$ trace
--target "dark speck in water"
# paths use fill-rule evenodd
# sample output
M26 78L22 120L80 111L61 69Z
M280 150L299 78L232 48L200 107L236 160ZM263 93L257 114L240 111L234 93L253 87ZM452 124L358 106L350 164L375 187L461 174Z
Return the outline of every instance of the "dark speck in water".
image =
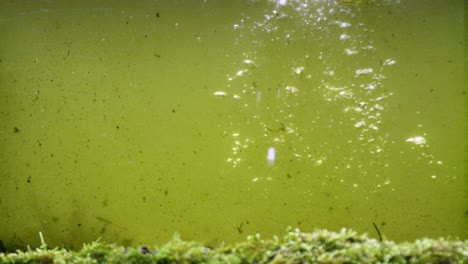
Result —
M239 226L236 227L237 230L239 234L242 234L243 232L243 227L242 229L243 225L243 223L242 221L239 225Z

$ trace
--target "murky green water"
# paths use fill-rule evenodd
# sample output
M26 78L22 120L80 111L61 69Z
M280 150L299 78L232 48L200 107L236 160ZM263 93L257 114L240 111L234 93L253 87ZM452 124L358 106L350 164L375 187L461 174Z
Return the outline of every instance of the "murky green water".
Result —
M177 231L183 239L204 241L209 245L243 240L248 234L261 233L266 236L283 233L288 225L309 232L315 228L338 229L348 227L377 237L373 222L388 239L410 240L420 237L456 236L468 239L468 188L464 167L466 162L464 65L463 60L463 1L428 0L392 2L359 6L345 5L331 1L287 1L286 5L264 0L224 1L67 1L0 1L0 239L9 247L39 243L38 231L42 231L49 245L79 246L96 238L128 245L164 243Z

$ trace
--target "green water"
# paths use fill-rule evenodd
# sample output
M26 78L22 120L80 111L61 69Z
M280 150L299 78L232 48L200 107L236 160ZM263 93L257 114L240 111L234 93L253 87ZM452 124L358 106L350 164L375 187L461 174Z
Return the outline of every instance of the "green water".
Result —
M377 237L373 222L387 238L400 241L426 237L452 236L468 239L468 185L464 168L466 159L464 66L463 57L463 1L453 0L384 1L377 4L356 6L330 1L288 1L285 6L267 0L222 1L37 1L0 1L0 239L9 247L38 244L41 230L49 245L79 246L97 238L126 245L162 244L178 231L183 239L203 241L209 245L241 241L249 234L260 233L266 236L282 234L289 225L308 232L316 228L338 229L348 227Z

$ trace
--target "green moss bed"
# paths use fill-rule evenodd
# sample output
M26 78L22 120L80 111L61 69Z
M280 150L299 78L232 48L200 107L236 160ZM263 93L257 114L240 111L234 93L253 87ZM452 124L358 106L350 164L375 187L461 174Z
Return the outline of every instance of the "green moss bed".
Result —
M128 248L113 244L109 244L97 241L84 245L80 251L71 251L64 248L49 249L40 233L42 245L38 248L24 251L19 250L13 253L0 253L0 263L144 263L437 263L441 264L450 263L468 263L468 241L452 240L442 238L438 239L420 239L413 242L396 243L392 241L373 239L348 229L343 229L339 232L333 232L326 230L318 230L312 233L304 233L297 229L289 229L284 237L280 238L263 239L260 235L248 236L246 240L237 244L215 248L209 248L198 242L189 242L181 240L177 235L165 245L153 248L144 246L133 248Z

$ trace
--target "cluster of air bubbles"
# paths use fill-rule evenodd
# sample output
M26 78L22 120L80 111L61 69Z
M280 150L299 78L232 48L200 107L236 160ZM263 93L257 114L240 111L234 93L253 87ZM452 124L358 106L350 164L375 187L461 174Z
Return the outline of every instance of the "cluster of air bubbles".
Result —
M230 133L230 135L233 139L234 140L234 144L232 148L231 149L231 155L226 159L227 163L231 164L233 168L236 168L243 161L241 153L251 146L249 145L254 143L251 139L247 138L243 139L241 139L240 134L236 132L232 132L234 133ZM225 131L225 135L229 135L229 133Z
M392 58L379 58L376 53L378 49L372 41L372 30L363 23L356 20L356 15L353 10L334 1L318 1L272 0L271 10L267 9L264 16L255 22L247 15L232 27L239 33L236 43L246 44L248 48L236 63L237 67L226 76L226 86L214 92L214 96L239 99L239 106L247 109L243 113L244 121L232 123L263 131L241 141L238 133L231 133L233 145L227 162L237 168L245 156L240 154L262 134L268 143L264 147L265 158L269 166L276 165L276 146L288 145L291 152L289 159L308 159L316 166L321 166L339 148L332 150L324 143L312 150L308 145L299 144L302 139L316 132L311 128L305 129L297 123L295 106L305 98L322 98L326 107L335 107L341 109L342 116L334 116L328 120L328 127L352 132L346 133L344 142L355 147L351 153L336 170L356 168L363 174L367 172L362 160L355 155L366 152L380 159L371 162L381 163L383 170L390 165L385 161L389 144L396 144L394 140L385 129L385 119L388 114L388 98L393 95L391 87L385 87L386 71L388 67L393 67L398 63ZM263 78L265 62L263 48L287 48L276 40L298 41L316 49L304 51L303 57L278 62L285 73L277 85L265 87ZM417 147L427 148L425 136L414 136L405 140ZM319 114L310 119L311 124L327 122ZM384 178L379 187L390 184L390 180ZM232 126L230 130L235 131L240 127Z

